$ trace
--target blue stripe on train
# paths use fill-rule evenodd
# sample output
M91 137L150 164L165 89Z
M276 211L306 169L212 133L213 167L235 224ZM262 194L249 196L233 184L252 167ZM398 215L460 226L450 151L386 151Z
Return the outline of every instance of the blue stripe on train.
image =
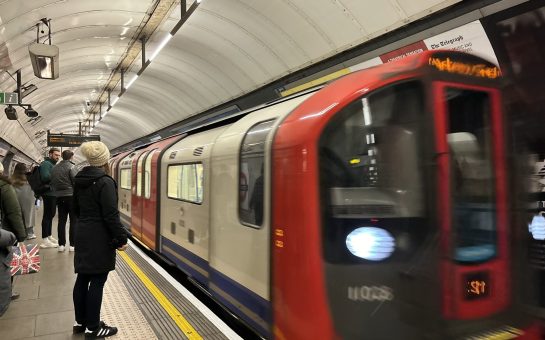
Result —
M161 244L171 249L175 254L162 247L160 252L171 260L181 269L196 279L207 288L214 297L227 307L234 311L239 310L236 314L262 334L268 337L270 336L270 329L266 329L242 312L242 310L214 291L209 288L209 282L213 282L218 287L232 298L265 321L269 326L271 322L271 311L269 302L253 292L211 267L207 261L181 247L173 241L161 236ZM176 255L176 254L191 262L194 266L198 266L201 270L209 273L208 279L193 267L182 261Z
M239 303L254 313L268 325L271 325L271 310L269 302L240 284L221 273L211 268L210 277L210 282L212 282ZM269 327L264 327L262 323L258 323L253 319L242 312L237 313L243 320L256 329L259 333L267 338L271 336ZM228 301L217 292L213 290L210 290L213 296L220 301L230 309L233 310L240 310L239 308Z
M161 253L176 264L178 267L201 283L203 286L208 287L208 282L209 278L202 273L202 271L209 273L210 269L208 261L203 259L168 239L162 236L161 237ZM178 257L176 255L183 257L194 266L189 265ZM165 246L171 249L173 252L170 251L164 248ZM201 269L200 272L193 267L197 267Z

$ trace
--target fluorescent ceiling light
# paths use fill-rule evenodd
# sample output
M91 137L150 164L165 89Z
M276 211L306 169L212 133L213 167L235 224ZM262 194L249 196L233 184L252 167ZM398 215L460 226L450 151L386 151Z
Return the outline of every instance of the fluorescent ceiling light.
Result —
M172 36L170 33L165 37L165 38L158 46L156 50L154 52L149 59L151 61L155 58L168 42L171 40Z
M135 75L127 84L125 87L125 89L127 89L135 82L138 77L138 75Z
M120 97L118 95L113 101L110 106L111 107L112 107L116 104Z

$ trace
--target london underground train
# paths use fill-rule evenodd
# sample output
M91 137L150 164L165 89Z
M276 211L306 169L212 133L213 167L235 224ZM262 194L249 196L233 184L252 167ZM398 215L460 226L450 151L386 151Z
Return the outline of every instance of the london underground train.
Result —
M513 293L514 275L509 238L513 229L508 180L511 170L506 162L507 146L500 92L501 71L494 65L478 57L457 52L429 51L406 59L350 74L324 87L249 110L235 122L169 138L113 157L110 167L119 184L119 205L123 223L131 229L136 239L180 268L224 306L267 339L540 339L540 328L520 311Z

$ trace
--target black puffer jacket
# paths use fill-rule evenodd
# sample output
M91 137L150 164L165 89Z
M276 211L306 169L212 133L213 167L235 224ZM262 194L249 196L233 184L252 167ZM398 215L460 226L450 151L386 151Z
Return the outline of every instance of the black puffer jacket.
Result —
M82 169L75 177L74 196L74 203L78 221L75 238L75 255L74 264L76 273L92 274L105 273L115 269L115 259L116 253L115 249L127 243L127 230L121 225L117 203L118 199L116 182L100 168L88 166Z
M0 215L3 219L0 224L0 227L15 234L19 242L22 242L26 239L27 235L23 220L22 214L15 190L10 183L9 179L3 176L0 176L0 198L1 210Z

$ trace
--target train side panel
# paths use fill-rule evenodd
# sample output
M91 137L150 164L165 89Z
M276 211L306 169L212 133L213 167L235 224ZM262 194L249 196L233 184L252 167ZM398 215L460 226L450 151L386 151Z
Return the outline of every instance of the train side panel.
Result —
M132 163L134 155L134 152L131 152L120 161L117 168L118 168L117 174L119 207L121 222L125 227L130 228L131 226L131 189L132 167Z
M214 146L212 157L212 187L210 263L211 268L210 291L220 301L239 315L249 324L265 336L269 336L271 319L270 308L270 228L269 210L270 202L269 177L270 172L268 138L272 138L274 129L283 116L288 113L309 95L300 97L258 110L248 115L232 125L219 137ZM263 210L254 209L256 205L262 205ZM263 201L257 203L256 197Z
M161 176L162 180L161 185L160 252L172 261L179 267L206 287L209 279L209 241L210 237L209 226L210 196L210 158L213 142L226 127L222 127L193 135L189 135L166 150L162 158Z
M132 197L133 207L131 219L133 229L138 227L139 235L135 235L144 245L151 249L156 250L158 249L156 244L158 232L158 192L157 188L158 178L157 171L158 159L161 152L181 137L175 136L157 142L148 146L144 149L140 150L141 154L138 164L138 171L136 187L136 193Z

